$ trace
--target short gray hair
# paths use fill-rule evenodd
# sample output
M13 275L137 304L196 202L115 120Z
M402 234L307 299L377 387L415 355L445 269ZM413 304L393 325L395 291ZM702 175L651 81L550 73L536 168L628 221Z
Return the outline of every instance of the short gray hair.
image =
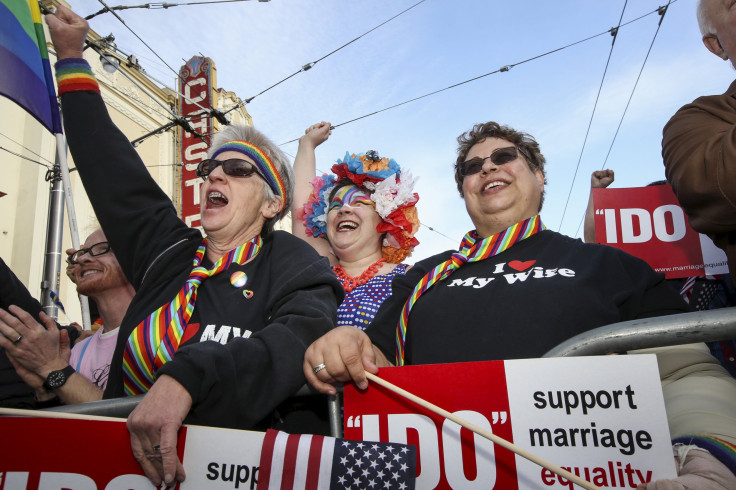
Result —
M291 164L285 153L265 135L252 126L236 125L229 125L214 135L212 144L208 152L208 158L222 146L231 141L240 140L249 142L261 149L271 160L280 176L284 186L283 207L277 216L267 219L261 232L264 236L273 231L275 223L283 218L290 208L293 199L294 189L294 176ZM264 196L267 201L272 202L276 200L276 195L267 182L264 180Z
M713 8L717 6L716 4L721 2L721 0L700 0L697 5L696 12L698 24L702 35L705 36L711 34L716 34L711 17L713 13Z

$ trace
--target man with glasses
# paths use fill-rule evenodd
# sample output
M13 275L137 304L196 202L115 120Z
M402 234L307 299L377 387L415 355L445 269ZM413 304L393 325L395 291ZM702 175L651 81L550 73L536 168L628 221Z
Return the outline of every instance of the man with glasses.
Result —
M88 237L82 248L70 254L68 258L69 267L67 272L76 284L78 293L88 296L95 301L103 324L94 335L76 343L70 353L68 335L60 331L53 320L43 314L38 315L44 325L38 322L31 314L16 306L0 311L0 346L5 349L19 376L36 391L36 400L47 403L58 397L62 403L71 404L100 400L107 382L111 361L116 344L118 328L136 291L125 276L102 230L98 229Z

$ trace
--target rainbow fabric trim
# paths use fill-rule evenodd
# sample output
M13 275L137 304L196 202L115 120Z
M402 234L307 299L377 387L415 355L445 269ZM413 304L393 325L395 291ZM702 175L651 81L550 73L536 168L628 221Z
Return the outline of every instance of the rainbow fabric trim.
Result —
M79 91L93 91L99 93L100 91L97 81L92 72L90 65L86 60L78 58L68 58L57 61L55 65L59 95L70 92Z
M272 190L278 196L284 198L285 194L285 187L282 178L270 158L257 146L247 141L239 140L236 140L225 143L213 152L211 158L213 158L222 153L228 151L235 151L243 154L251 158L255 163Z
M700 435L693 435L691 436L682 436L675 439L671 442L675 444L694 445L707 451L727 467L736 476L736 445L712 436Z
M501 253L521 241L545 229L539 214L505 229L499 233L481 240L474 229L464 236L458 252L452 254L451 258L439 264L419 281L403 307L396 332L396 365L403 366L405 361L405 350L406 334L411 310L421 295L437 283L445 279L465 263L479 261Z
M195 307L198 288L203 281L224 271L233 263L241 265L257 255L263 243L259 235L223 256L209 269L200 266L205 254L207 239L203 240L196 252L193 261L193 269L183 287L169 303L165 304L152 313L134 329L128 339L124 350L123 369L124 390L126 395L135 395L147 392L154 383L157 370L167 362L171 360L178 349L183 335Z

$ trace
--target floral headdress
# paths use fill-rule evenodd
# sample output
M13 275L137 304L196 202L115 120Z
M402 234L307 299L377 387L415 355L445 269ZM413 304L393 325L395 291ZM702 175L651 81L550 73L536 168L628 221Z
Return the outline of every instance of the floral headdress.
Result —
M343 179L348 179L354 184L367 190L382 221L377 227L377 231L385 235L382 246L382 255L389 263L399 263L405 259L419 242L414 236L420 227L415 205L420 197L413 192L414 180L408 171L403 173L396 160L380 157L374 150L363 154L356 155L346 152L345 157L332 167L332 175L324 174L315 178L312 183L313 191L303 208L303 219L308 236L326 238L326 224L330 193L338 182Z

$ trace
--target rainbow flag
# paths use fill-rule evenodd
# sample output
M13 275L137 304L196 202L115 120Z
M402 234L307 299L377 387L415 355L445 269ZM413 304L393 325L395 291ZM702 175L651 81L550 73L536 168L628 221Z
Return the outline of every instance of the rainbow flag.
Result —
M39 6L37 0L0 0L0 93L18 104L33 116L52 133L62 133L60 117Z

